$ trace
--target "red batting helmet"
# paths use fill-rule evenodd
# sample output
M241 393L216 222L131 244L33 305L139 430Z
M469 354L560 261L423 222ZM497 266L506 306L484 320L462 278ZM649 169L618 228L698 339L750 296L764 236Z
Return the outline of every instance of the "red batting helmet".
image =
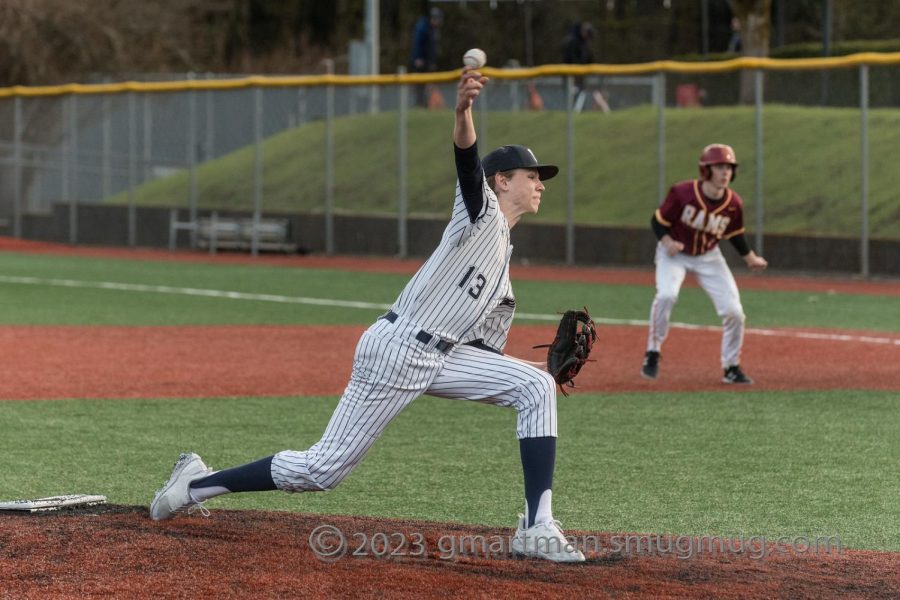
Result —
M711 178L711 171L709 167L716 164L731 164L733 168L731 180L735 178L738 165L734 151L730 146L716 143L706 146L702 152L698 164L701 178L705 180Z

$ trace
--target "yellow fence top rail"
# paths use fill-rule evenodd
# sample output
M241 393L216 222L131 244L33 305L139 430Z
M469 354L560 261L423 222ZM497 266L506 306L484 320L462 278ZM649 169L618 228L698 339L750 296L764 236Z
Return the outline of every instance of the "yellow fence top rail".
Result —
M42 97L68 95L112 94L134 92L148 93L217 90L233 90L263 87L359 86L434 83L452 82L459 77L460 70L433 73L393 74L353 76L347 75L253 76L229 79L196 79L156 82L129 82L97 84L69 84L53 86L17 86L0 89L0 98L19 97ZM645 75L660 73L679 73L688 74L721 73L754 69L780 71L847 68L863 65L883 66L900 65L900 53L876 53L868 52L836 57L785 59L742 57L723 61L697 62L660 61L632 64L614 64L570 65L554 64L522 69L501 69L486 67L482 70L485 75L498 80L516 80L555 76L607 75L612 76Z

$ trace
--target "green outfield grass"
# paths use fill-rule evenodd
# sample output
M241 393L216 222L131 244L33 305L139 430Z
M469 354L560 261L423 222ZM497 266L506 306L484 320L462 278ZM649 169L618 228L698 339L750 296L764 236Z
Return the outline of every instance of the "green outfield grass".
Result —
M369 323L385 310L378 307L351 308L287 303L269 299L258 300L186 296L187 288L271 295L283 298L308 298L390 305L410 278L404 274L385 274L245 265L241 266L105 259L0 253L0 276L32 277L47 281L45 285L4 283L0 303L0 324L156 325L205 324L269 324ZM839 294L742 290L742 298L750 327L829 327L900 332L900 314L895 297ZM574 298L588 306L595 315L612 319L646 319L654 291L648 286L591 284L571 282L514 281L519 313L551 315L569 307ZM700 289L685 288L672 317L677 321L707 325L720 324L708 298ZM50 284L52 279L174 287L166 293L66 287Z
M846 547L900 551L900 481L896 476L896 459L900 452L900 417L894 393L840 392L579 395L559 402L560 436L554 496L555 513L570 530L724 535L838 536ZM118 401L100 400L0 403L0 421L6 454L0 496L14 498L73 492L108 494L110 502L147 505L181 450L196 450L213 468L232 466L288 448L303 449L318 439L335 405L335 398L233 398L223 399ZM512 526L521 504L521 476L513 410L423 397L398 417L357 470L334 492L294 495L277 492L228 496L210 503L210 507L352 514Z
M900 483L896 471L900 445L897 393L852 391L775 393L749 389L718 393L579 395L559 400L561 439L554 501L556 514L568 529L715 535L839 536L845 546L900 551ZM196 450L214 467L232 466L288 448L304 449L320 437L338 398L227 398L0 402L0 436L5 451L0 500L74 492L107 494L114 503L147 505L181 450ZM37 284L0 281L0 324L158 325L370 323L383 309L287 304L270 300L197 297L184 294L52 286L51 279L199 289L390 304L409 276L287 268L103 259L0 253L0 277L35 277ZM216 507L354 514L511 526L523 500L514 411L423 397L400 416L354 474L333 493L295 496L279 493L236 495L215 501ZM900 331L896 297L744 290L743 295L751 326L797 326L856 328L887 332ZM606 318L645 319L653 293L650 287L516 281L519 312L554 314L578 299ZM674 315L679 321L712 325L717 321L707 298L699 290L686 289Z

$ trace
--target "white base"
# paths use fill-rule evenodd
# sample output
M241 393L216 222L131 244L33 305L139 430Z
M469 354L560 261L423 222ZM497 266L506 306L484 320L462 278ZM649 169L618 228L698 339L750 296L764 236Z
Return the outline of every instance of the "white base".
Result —
M35 512L46 511L54 511L63 508L68 508L84 506L92 506L107 503L107 497L102 495L71 494L28 500L0 501L0 510L13 511Z

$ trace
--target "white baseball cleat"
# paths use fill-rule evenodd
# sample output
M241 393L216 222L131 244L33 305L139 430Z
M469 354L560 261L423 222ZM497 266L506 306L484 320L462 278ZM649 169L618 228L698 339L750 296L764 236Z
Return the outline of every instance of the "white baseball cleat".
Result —
M182 453L174 466L171 476L163 487L158 490L150 506L150 518L157 521L171 518L178 513L186 512L190 514L198 509L205 517L210 513L203 507L203 503L194 502L190 496L189 486L192 481L206 476L213 473L196 453Z
M525 517L520 513L516 533L511 542L511 549L514 554L544 559L556 562L584 562L585 558L582 552L566 539L561 530L559 520L549 520L537 523L526 529L524 527Z

